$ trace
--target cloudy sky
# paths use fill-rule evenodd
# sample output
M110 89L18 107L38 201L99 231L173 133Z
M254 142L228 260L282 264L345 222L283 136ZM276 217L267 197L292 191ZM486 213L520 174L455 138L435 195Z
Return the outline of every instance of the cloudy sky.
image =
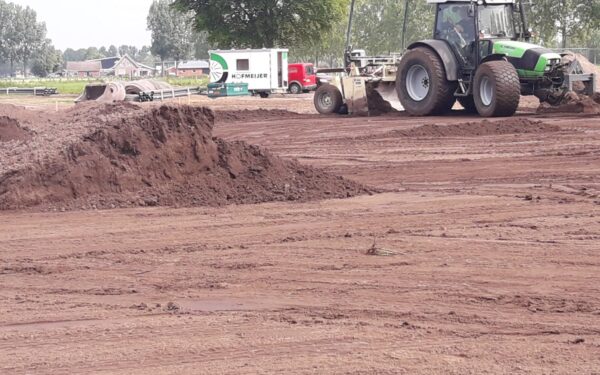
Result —
M38 20L46 22L49 38L51 38L56 48L63 50L70 47L75 49L80 48L108 46L112 44L117 46L125 44L139 47L150 44L150 34L146 29L146 19L152 0L14 0L7 0L23 6L29 6L37 12Z

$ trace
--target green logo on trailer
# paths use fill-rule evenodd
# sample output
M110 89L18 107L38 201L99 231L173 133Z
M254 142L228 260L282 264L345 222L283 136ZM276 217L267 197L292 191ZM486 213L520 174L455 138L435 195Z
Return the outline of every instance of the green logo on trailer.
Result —
M227 81L229 73L228 70L228 65L224 58L218 54L212 53L210 56L210 72L211 82L216 83L223 83Z

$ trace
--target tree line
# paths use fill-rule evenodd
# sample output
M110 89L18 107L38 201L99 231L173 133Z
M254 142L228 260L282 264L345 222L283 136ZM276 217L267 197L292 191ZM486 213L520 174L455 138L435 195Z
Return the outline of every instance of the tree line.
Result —
M226 48L265 47L285 46L291 48L291 55L298 59L334 64L340 60L344 50L348 11L350 0L255 0L251 2L243 0L175 0L174 5L181 11L194 13L194 30L207 32L208 43ZM535 34L534 41L551 48L600 48L600 0L534 0L523 2L528 5L528 14ZM405 0L356 0L355 19L351 40L354 47L365 49L370 54L380 54L401 51L403 37L402 29ZM433 25L435 17L434 7L423 0L410 0L409 5L409 20L405 37L408 42L432 36Z
M290 59L332 66L340 64L345 46L345 38L350 0L154 0L147 15L147 26L152 36L151 45L140 48L128 45L74 49L69 48L62 52L55 49L47 37L45 23L37 21L35 10L0 0L0 63L9 64L11 74L19 63L25 72L28 66L34 74L43 76L63 69L66 61L80 61L128 54L135 60L150 65L157 61L173 60L178 63L191 58L207 58L210 48L262 48L283 47L290 48ZM600 48L600 0L532 0L528 13L535 41L549 47L577 47ZM385 54L402 51L402 34L405 0L356 0L355 19L351 35L351 44L356 48L366 49L369 54ZM409 42L431 36L434 22L434 8L423 0L409 0L409 15L405 39Z
M23 7L15 4L0 0L0 62L7 63L10 69L10 73L13 74L17 64L22 65L24 72L30 64L33 72L43 74L48 71L56 70L61 63L60 52L55 49L50 40L46 38L46 27L44 23L37 20L37 15L35 11L29 7Z

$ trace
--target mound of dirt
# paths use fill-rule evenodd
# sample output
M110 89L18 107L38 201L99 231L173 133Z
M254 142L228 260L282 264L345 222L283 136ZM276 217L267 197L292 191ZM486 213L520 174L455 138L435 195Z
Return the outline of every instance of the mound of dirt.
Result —
M17 120L6 116L0 116L0 142L6 142L15 140L18 141L23 141L32 137L29 130L25 128L22 128Z
M591 97L584 95L579 95L574 92L568 92L563 103L557 106L552 106L547 103L541 103L537 110L538 115L539 114L568 113L577 113L595 115L600 115L600 93L596 93Z
M385 100L382 96L376 89L374 86L368 84L367 89L368 104L369 110L369 115L374 116L378 116L384 114L398 112L391 104L390 102Z
M212 137L214 114L207 108L164 106L142 109L134 105L118 104L113 106L100 105L75 108L64 115L59 127L77 129L80 133L67 144L53 143L55 152L48 152L38 161L21 163L19 167L0 172L0 209L13 209L37 206L50 209L105 208L136 206L188 206L203 205L212 206L273 201L304 201L328 198L345 198L369 192L363 186L317 169L302 165L295 161L283 160L258 147L239 142L230 143Z
M471 122L452 125L444 125L428 124L409 129L395 130L389 133L390 135L404 137L466 137L495 135L518 134L543 133L560 131L560 126L547 124L540 121L534 121L529 119L517 118L511 118L505 120L495 121L485 120L477 122Z

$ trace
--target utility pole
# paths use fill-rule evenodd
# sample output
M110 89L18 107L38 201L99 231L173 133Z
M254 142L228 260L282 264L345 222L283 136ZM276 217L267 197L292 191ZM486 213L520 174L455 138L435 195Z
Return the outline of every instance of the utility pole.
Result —
M404 9L404 16L402 34L402 45L401 52L405 52L404 51L406 47L406 35L408 23L408 11L410 3L410 0L405 0Z
M346 37L346 48L347 50L351 43L351 37L353 21L355 2L355 0L352 0L351 4L348 27Z

